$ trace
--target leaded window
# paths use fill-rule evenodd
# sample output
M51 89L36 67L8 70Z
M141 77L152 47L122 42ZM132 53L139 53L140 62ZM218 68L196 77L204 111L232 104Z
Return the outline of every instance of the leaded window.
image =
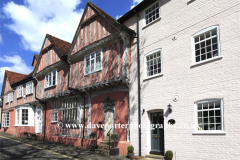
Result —
M101 50L99 50L97 51L92 53L86 56L85 57L85 75L88 74L95 72L102 69L102 55Z
M27 83L26 84L26 93L27 95L33 93L33 82L31 81Z

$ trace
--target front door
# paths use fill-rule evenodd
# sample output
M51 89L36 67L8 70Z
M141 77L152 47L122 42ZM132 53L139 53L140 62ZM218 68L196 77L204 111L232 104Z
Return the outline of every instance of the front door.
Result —
M114 132L113 133L114 129L114 111L110 110L106 110L104 113L104 133L103 131L104 135L104 140L109 140L109 136L107 136L107 134L111 128L110 135L111 136Z
M36 109L36 122L35 133L42 133L42 110L38 109L37 111Z
M163 112L157 112L155 113L150 113L150 119L152 128L151 131L151 152L156 152L161 153L159 152L164 152L164 130L163 126L164 122L163 116Z

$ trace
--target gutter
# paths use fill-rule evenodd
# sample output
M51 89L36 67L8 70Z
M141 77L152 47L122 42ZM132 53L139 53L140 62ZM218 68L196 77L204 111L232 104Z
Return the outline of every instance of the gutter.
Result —
M134 38L137 38L137 71L138 77L137 75L138 79L138 126L140 126L141 126L141 99L140 95L141 91L140 84L140 62L139 47L139 14L135 9L135 13L137 14L137 37ZM141 157L141 127L139 127L138 133L139 135L139 157Z

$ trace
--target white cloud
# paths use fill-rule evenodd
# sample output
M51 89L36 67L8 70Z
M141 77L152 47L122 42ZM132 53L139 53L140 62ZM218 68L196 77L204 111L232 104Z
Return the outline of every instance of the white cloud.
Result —
M9 63L12 65L9 67L0 67L0 83L3 83L3 81L5 70L9 70L11 71L20 73L24 74L28 74L32 71L32 67L31 66L27 66L24 60L18 55L10 56L4 55L2 59L2 57L0 57L0 63Z
M14 22L10 24L5 24L8 28L12 30L16 33L21 37L21 42L25 50L29 50L39 52L43 42L44 38L47 33L67 41L72 42L73 37L78 25L82 15L83 9L77 10L76 11L76 7L81 3L81 0L73 0L69 1L63 0L25 0L23 5L19 5L11 1L4 5L3 10L6 17L11 19Z
M117 15L116 18L116 20L120 18L121 17L123 16L121 15Z
M133 0L132 5L130 8L131 10L133 8L141 2L143 0Z

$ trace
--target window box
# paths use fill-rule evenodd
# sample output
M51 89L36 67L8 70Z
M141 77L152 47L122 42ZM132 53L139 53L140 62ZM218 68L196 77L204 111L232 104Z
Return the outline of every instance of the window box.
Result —
M16 110L16 117L15 126L34 126L34 112L32 107L28 107L20 106L21 107L17 107Z
M2 127L9 127L9 118L10 120L9 116L9 112L3 112L2 115Z
M193 55L192 54L193 59L192 60L193 64L191 65L194 65L206 62L221 57L220 50L219 30L219 27L218 25L216 26L212 26L202 30L198 32L192 36L192 48L193 48L192 53Z
M85 56L84 59L84 75L87 75L100 70L102 69L102 50L97 50L99 51L96 51L90 54Z
M34 93L33 92L33 82L31 81L29 82L27 82L26 85L26 95Z
M57 70L55 70L51 72L46 75L45 76L45 88L51 87L57 85L57 76L58 78L57 74Z
M162 62L161 53L161 49L156 49L158 50L155 50L149 53L144 56L145 72L145 76L144 80L147 79L162 75L163 75L162 70Z
M17 86L17 98L24 96L23 95L23 85L19 85L21 86Z
M144 16L143 16L145 20L142 22L144 23L143 26L144 27L152 23L161 18L160 13L160 2L158 1L152 5L145 10L144 12Z
M223 100L221 99L209 99L211 100L206 100L200 101L195 103L195 123L196 125L195 130L193 134L225 134L224 130L223 113Z

